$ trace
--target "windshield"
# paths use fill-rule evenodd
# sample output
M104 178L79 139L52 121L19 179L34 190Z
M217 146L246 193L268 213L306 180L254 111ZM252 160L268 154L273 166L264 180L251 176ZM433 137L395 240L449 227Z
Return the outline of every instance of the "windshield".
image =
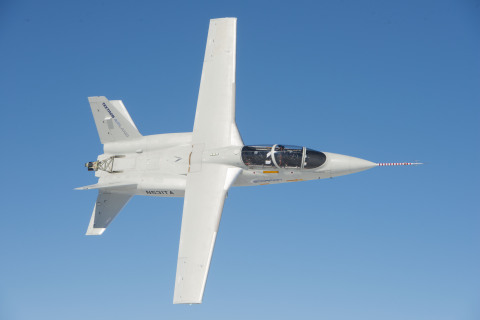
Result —
M326 157L324 153L315 150L309 149L307 147L306 151L304 163L304 167L305 169L309 169L316 168L324 164L326 160Z
M321 166L326 160L326 156L321 152L299 146L279 145L248 146L244 146L242 150L242 160L245 165L249 167L266 168L300 168L311 169Z

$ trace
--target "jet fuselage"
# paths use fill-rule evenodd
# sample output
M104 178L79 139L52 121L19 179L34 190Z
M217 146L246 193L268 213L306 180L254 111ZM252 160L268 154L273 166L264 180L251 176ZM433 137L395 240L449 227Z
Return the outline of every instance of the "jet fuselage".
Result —
M187 174L192 170L192 154L191 133L171 133L146 136L133 140L105 143L104 148L104 153L98 157L99 162L116 155L113 164L113 174L102 171L96 171L96 176L100 178L99 184L115 184L122 183L137 184L135 194L139 195L163 197L184 197L185 191ZM242 169L241 173L232 186L251 186L303 181L336 177L361 171L377 166L377 164L363 159L327 152L320 152L303 147L276 145L260 146L233 146L203 151L200 163L214 163ZM309 152L314 156L322 155L320 160L313 158L309 159ZM248 158L256 156L256 160L252 163ZM130 188L125 193L133 193Z

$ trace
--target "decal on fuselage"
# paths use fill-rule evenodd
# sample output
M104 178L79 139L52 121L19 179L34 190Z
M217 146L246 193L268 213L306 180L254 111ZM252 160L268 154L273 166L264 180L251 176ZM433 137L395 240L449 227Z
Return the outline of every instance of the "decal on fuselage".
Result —
M146 194L153 195L173 195L174 193L173 191L169 190L146 190Z
M282 181L282 179L266 179L262 180L254 180L251 182L256 183L262 183L277 182Z

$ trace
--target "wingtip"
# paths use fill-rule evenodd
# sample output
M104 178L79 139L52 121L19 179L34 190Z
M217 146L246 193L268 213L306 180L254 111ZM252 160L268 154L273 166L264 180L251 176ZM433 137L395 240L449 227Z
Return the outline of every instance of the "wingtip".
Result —
M237 21L237 17L224 17L220 18L214 18L209 20L212 22L217 22L226 20L227 21L229 20L237 22L235 21Z
M198 301L179 300L174 299L173 302L173 304L186 304L190 305L197 304L202 304L202 300Z
M85 235L102 235L106 229L107 228L89 228L86 233Z

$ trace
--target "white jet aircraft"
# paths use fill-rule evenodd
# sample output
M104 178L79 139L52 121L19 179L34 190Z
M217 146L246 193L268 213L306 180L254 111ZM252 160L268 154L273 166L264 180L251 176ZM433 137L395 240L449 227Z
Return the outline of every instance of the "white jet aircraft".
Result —
M185 133L174 133L142 136L139 132L122 102L101 97L88 97L101 142L104 146L104 154L99 155L97 161L86 163L88 170L93 171L99 179L97 184L76 188L80 190L99 189L98 196L86 235L101 235L119 212L134 195L141 195L161 197L184 197L184 203L173 304L186 304L201 303L223 207L228 190L233 186L251 186L329 178L354 173L382 165L410 165L418 163L379 164L350 156L318 151L304 147L277 144L244 146L235 121L236 24L236 18L221 18L210 21L193 131Z

